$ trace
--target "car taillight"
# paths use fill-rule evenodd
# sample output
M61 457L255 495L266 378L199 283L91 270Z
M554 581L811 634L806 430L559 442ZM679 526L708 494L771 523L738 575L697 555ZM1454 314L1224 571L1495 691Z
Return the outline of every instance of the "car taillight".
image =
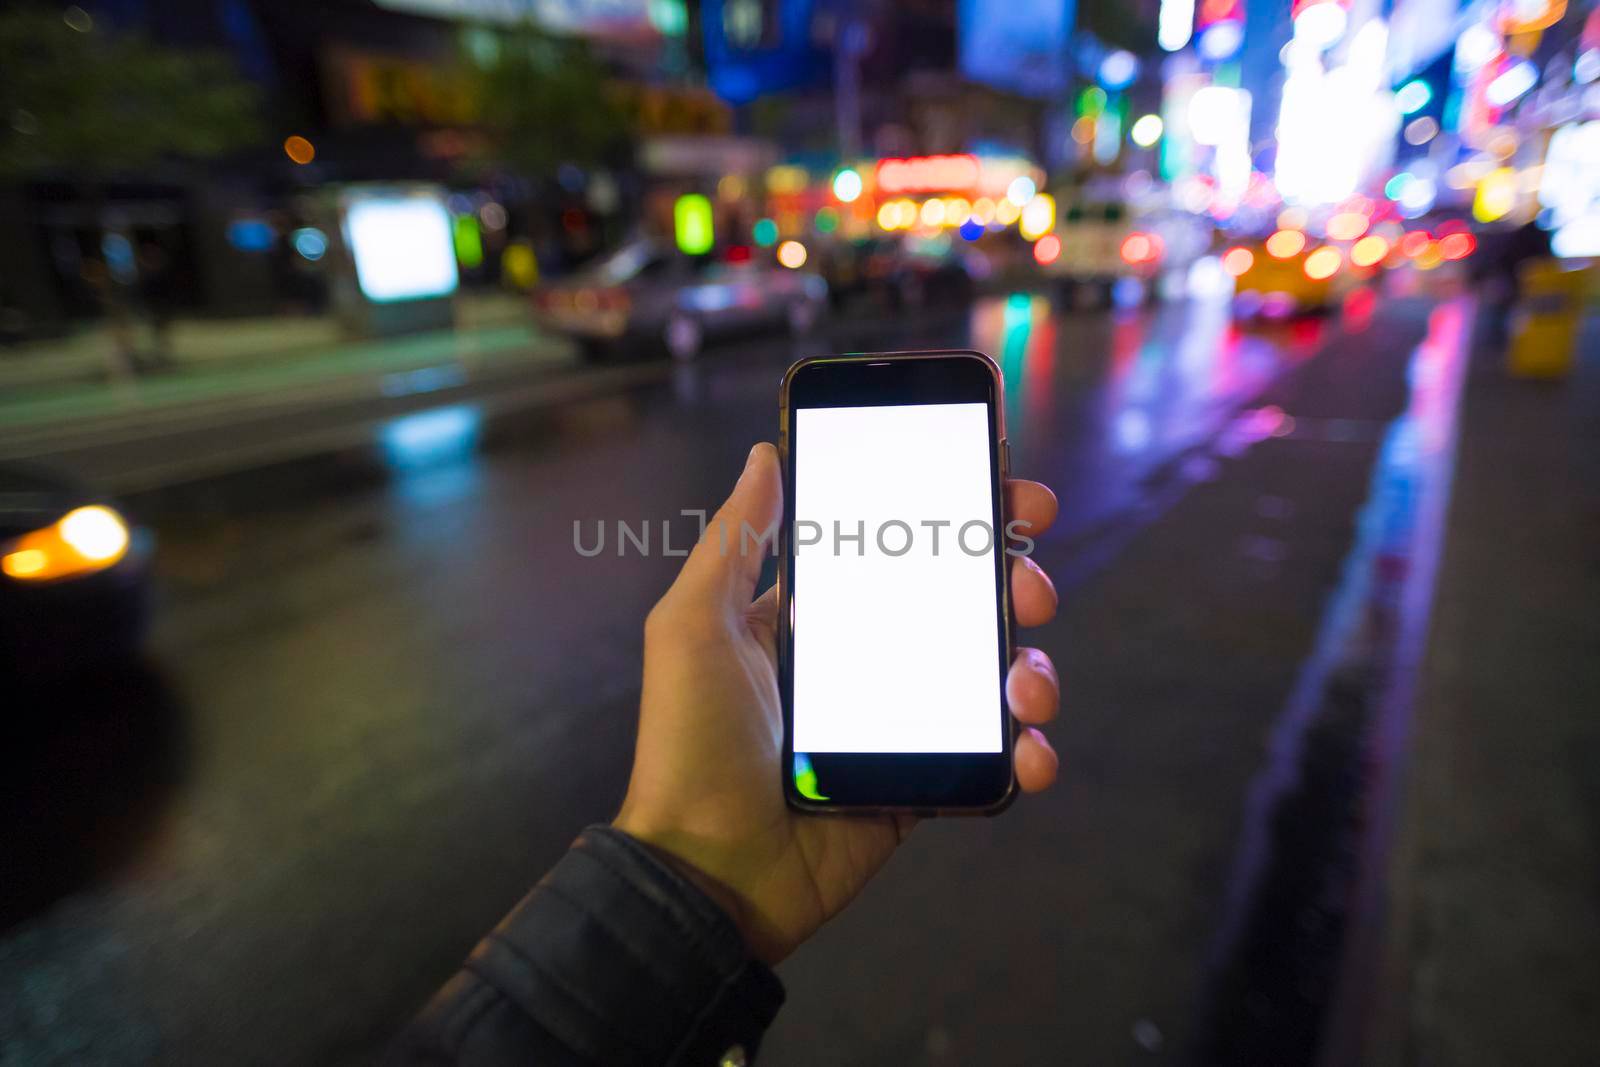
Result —
M1120 253L1122 259L1131 266L1157 262L1163 253L1163 246L1159 237L1153 233L1135 232L1128 235L1121 244Z

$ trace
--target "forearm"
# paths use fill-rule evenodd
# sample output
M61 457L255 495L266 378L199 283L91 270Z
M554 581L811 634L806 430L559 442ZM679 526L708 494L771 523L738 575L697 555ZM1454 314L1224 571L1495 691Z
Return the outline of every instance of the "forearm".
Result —
M766 967L751 958L730 918L703 892L630 836L608 827L590 827L533 890L475 949L459 973L439 992L402 1038L394 1059L400 1063L521 1064L676 1064L713 1067L736 1047L749 1059L783 1000L782 986Z

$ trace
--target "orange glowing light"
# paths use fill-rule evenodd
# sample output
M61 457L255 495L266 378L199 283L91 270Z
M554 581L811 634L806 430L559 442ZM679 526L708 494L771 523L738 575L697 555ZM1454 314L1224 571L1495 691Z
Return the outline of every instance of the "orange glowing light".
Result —
M1300 253L1306 245L1305 233L1295 230L1278 230L1268 237L1265 243L1266 251L1275 258L1288 259Z
M283 141L283 149L292 162L301 165L309 164L315 157L315 146L303 136L293 135Z
M3 558L4 573L17 578L28 578L38 576L49 566L50 558L46 552L37 548L26 548L10 553Z
M131 543L127 526L117 513L106 507L93 505L74 509L51 526L29 532L0 547L0 572L13 579L28 581L74 577L111 567L124 557Z
M1323 246L1310 253L1306 258L1303 269L1309 279L1320 281L1331 277L1337 272L1343 261L1339 251L1329 246Z
M1340 241L1354 240L1366 232L1369 222L1367 215L1354 211L1346 211L1334 215L1327 221L1326 232L1329 239Z
M1254 262L1254 256L1248 249L1241 247L1234 247L1226 252L1221 259L1222 268L1229 274L1235 277L1240 277L1250 270Z
M968 154L954 154L937 156L883 159L878 162L876 169L877 186L880 191L891 194L911 192L933 192L969 189L977 185L979 174L979 163L975 156Z
M1432 270L1440 266L1443 261L1438 241L1429 240L1422 250L1416 256L1414 261L1416 266L1419 270L1426 271Z
M1453 261L1463 259L1472 253L1476 247L1476 240L1472 234L1464 232L1454 232L1440 238L1438 245L1438 252L1443 259Z
M1041 265L1048 265L1054 262L1059 256L1061 252L1061 240L1053 234L1047 234L1035 242L1033 249L1034 258Z
M1389 244L1383 237L1374 234L1362 238L1353 245L1350 252L1350 259L1352 264L1359 267L1367 267L1381 262L1389 252Z

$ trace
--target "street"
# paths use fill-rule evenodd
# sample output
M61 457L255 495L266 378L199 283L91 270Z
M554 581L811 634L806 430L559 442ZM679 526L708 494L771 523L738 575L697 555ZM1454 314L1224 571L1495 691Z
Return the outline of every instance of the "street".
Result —
M803 352L971 346L992 354L1004 370L1014 471L1054 487L1064 516L1036 553L1062 595L1058 620L1023 639L1055 656L1063 681L1063 715L1049 732L1064 761L1062 784L995 819L923 824L860 901L780 968L789 1000L763 1047L763 1064L1308 1063L1334 984L1341 917L1328 886L1348 882L1340 845L1359 801L1359 749L1384 672L1344 672L1331 716L1306 710L1340 634L1328 621L1359 590L1360 514L1371 504L1388 428L1415 399L1407 373L1419 345L1448 365L1465 341L1459 306L1399 298L1281 325L1239 329L1224 302L1178 301L1148 311L1061 312L1040 295L1017 293L903 321L835 319L819 337L728 343L691 365L634 365L559 400L518 401L518 380L388 417L362 446L348 441L282 463L134 492L125 503L160 539L149 666L32 694L39 721L10 724L0 1016L7 1063L367 1063L584 825L613 815L629 768L643 616L675 574L677 559L574 551L574 524L660 522L720 502L753 441L774 436L777 381ZM227 447L224 425L181 441L193 453Z

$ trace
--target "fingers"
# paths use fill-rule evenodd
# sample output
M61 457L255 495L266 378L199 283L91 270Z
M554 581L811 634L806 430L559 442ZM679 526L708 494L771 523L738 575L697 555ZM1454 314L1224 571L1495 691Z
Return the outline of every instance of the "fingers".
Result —
M1041 568L1028 556L1017 556L1010 567L1013 609L1017 623L1022 626L1037 626L1049 622L1056 614L1058 598L1053 584ZM1035 538L1042 535L1054 522L1058 513L1058 503L1053 491L1040 483L1012 478L1006 484L1008 532L1012 537ZM1023 547L1030 550L1032 546L1024 543Z
M1044 571L1030 557L1017 557L1012 560L1011 573L1011 585L1012 607L1018 625L1026 627L1039 626L1049 622L1055 617L1058 605L1058 596L1052 582Z
M1037 793L1050 787L1055 781L1059 765L1058 757L1042 733L1031 727L1025 727L1018 734L1015 745L1014 761L1018 785L1025 793Z
M1022 521L1025 525L1016 529L1020 534L1030 537L1036 537L1047 531L1058 515L1058 502L1053 492L1041 483L1020 479L1008 479L1005 487L1008 522Z
M1006 685L1007 702L1014 717L1024 724L1043 725L1056 718L1060 703L1059 683L1055 670L1048 656L1040 650L1032 648L1019 648L1007 676Z
M1046 738L1036 727L1055 719L1059 706L1059 682L1055 669L1048 656L1038 649L1020 648L1007 675L1007 700L1014 717L1025 726L1017 734L1014 752L1014 762L1018 784L1024 792L1035 793L1051 787L1057 776L1059 759Z
M725 607L742 612L749 606L765 559L774 551L782 509L782 486L776 449L764 441L753 448L731 494L707 525L705 533L693 549L673 587L674 592L708 597Z

